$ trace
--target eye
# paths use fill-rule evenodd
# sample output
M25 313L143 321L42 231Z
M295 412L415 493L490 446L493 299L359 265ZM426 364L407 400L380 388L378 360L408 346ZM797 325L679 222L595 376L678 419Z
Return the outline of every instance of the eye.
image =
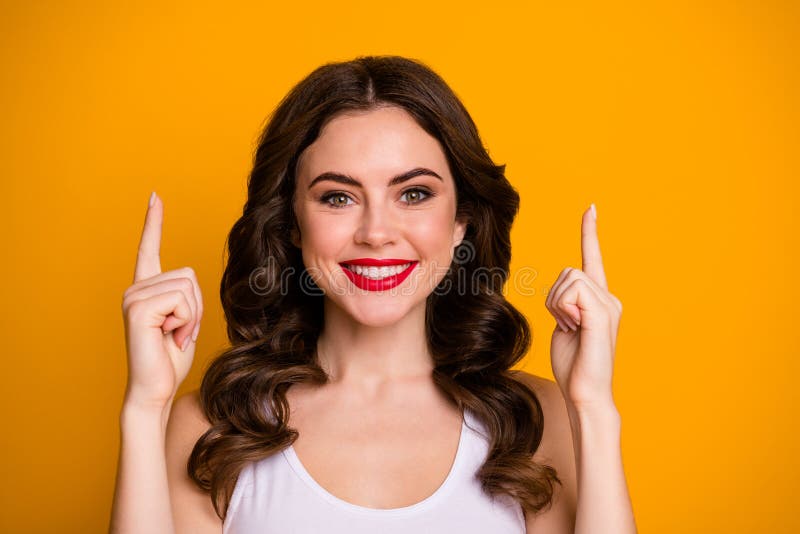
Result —
M341 208L347 205L347 200L351 198L346 194L341 192L334 192L323 195L319 201L334 208ZM332 198L335 202L329 202Z
M403 195L409 195L410 200L409 204L417 204L422 202L433 196L433 193L423 188L416 187L414 188L410 188L403 192ZM420 194L424 196L420 197Z

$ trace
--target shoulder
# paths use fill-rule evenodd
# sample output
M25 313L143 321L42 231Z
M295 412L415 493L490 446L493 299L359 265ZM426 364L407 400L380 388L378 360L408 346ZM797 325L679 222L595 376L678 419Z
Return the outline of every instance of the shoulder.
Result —
M566 403L560 388L555 381L519 370L513 375L517 381L525 385L534 392L541 406L544 418L544 427L543 438L535 457L545 457L551 460L558 458L566 461L566 456L574 455L572 444L572 433Z
M535 516L526 518L527 532L571 532L577 506L577 488L575 454L572 432L566 402L558 384L552 380L522 371L515 371L515 379L529 387L536 395L541 405L544 418L544 426L542 440L532 459L535 462L553 467L562 483L555 488L552 507Z
M198 434L198 438L211 426L202 411L199 394L199 390L193 390L177 398L173 403L170 414L169 423L172 427L174 431L178 431L181 435L190 434Z
M173 402L167 427L166 442L166 456L169 490L176 532L192 532L203 533L220 531L222 521L216 514L209 494L197 487L188 474L187 463L196 442L211 426L203 413L200 402L199 391L195 390L181 396Z
M171 408L167 428L167 453L171 455L174 460L183 459L187 460L196 442L206 431L211 426L204 414L202 409L198 390L194 390L181 396L174 400Z
M567 413L565 401L559 386L555 381L526 372L522 370L515 370L513 376L519 382L524 384L535 393L539 401L546 416L549 414L557 418ZM563 414L561 409L563 405Z

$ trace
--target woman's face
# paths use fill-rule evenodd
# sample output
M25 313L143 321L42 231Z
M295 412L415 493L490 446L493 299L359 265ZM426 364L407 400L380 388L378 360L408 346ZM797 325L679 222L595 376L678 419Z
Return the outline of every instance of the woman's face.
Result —
M455 186L443 149L437 140L422 129L406 111L398 107L384 107L366 112L351 112L334 117L323 128L318 138L302 153L298 162L294 206L299 232L292 235L292 242L301 249L304 265L315 282L332 302L362 324L380 326L394 323L417 306L424 306L425 300L445 275L452 261L454 249L464 237L466 222L455 221L456 203ZM400 266L387 268L374 267L367 272L353 264L389 259Z

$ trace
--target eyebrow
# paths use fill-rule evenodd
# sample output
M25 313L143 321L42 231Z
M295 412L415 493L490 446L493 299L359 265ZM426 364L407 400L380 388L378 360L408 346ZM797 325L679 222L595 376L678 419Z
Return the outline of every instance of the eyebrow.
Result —
M321 174L312 180L308 187L310 190L317 182L330 181L363 188L363 185L357 180L348 175L334 172L326 172ZM429 175L437 178L441 181L445 181L437 173L427 168L418 167L393 177L388 184L389 187L402 183L417 176L424 175Z

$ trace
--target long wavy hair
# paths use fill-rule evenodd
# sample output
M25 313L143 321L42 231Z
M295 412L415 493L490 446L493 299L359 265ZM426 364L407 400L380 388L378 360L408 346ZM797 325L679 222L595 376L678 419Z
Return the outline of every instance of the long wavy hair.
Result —
M544 421L541 406L533 390L514 378L512 367L522 359L532 343L529 322L502 294L511 259L510 230L519 207L519 195L505 177L505 165L495 165L483 146L476 127L467 110L443 79L422 62L397 56L362 56L350 61L329 63L317 68L290 90L273 112L258 140L242 216L235 222L227 239L228 259L221 283L220 294L231 345L211 362L200 385L200 405L211 426L195 444L187 465L190 478L211 496L216 513L224 520L239 473L247 463L260 460L292 444L299 432L287 425L289 410L285 392L294 383L325 384L329 378L317 361L316 343L323 326L323 295L314 290L300 252L289 239L296 224L293 207L296 162L303 151L316 139L325 123L343 111L365 111L389 104L407 111L444 149L457 190L457 218L468 222L464 239L454 253L449 271L426 300L426 331L434 365L434 384L463 410L470 409L489 432L489 454L477 474L484 491L492 497L503 494L517 500L526 512L535 514L552 504L555 483L562 484L553 468L531 460L542 439Z

